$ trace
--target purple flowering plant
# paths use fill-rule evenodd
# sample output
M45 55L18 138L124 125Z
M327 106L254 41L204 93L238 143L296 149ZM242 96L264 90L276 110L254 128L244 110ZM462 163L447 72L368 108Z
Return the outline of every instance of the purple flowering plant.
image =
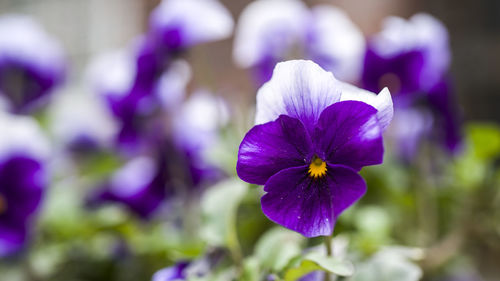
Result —
M366 191L366 184L358 172L364 166L380 164L383 160L383 148L382 133L389 124L393 113L391 96L387 89L376 95L345 84L335 79L332 73L325 71L311 61L290 61L277 64L270 81L262 86L257 95L256 125L246 135L242 141L239 150L237 168L238 177L250 183L264 185L265 194L261 200L263 213L275 222L309 237L332 235L336 220L342 212L364 195Z
M28 114L47 102L47 97L53 92L54 88L62 83L65 75L66 65L65 56L59 43L53 38L33 19L27 16L13 15L0 16L0 102L5 101L8 111L20 114Z
M21 251L31 239L34 220L41 204L48 181L46 162L49 155L49 145L46 138L34 120L27 117L0 113L0 129L4 134L0 143L0 257L10 256Z
M365 47L365 40L362 33L343 10L332 5L316 5L309 9L302 1L294 0L260 0L250 3L243 11L237 26L233 51L233 59L238 66L252 69L259 85L263 84L271 78L275 64L281 61L299 58L313 60L326 70L333 72L340 79L347 82L354 83L358 81L360 77Z
M394 119L394 129L391 133L396 143L399 156L404 160L408 161L416 157L422 142L429 137L433 139L451 153L459 151L461 140L461 131L460 112L458 108L449 72L449 68L451 55L448 32L443 23L429 14L419 13L407 20L399 17L389 17L384 20L382 30L377 34L369 38L364 58L362 77L362 85L366 90L377 91L387 86L392 92L397 114ZM409 128L408 123L417 124Z

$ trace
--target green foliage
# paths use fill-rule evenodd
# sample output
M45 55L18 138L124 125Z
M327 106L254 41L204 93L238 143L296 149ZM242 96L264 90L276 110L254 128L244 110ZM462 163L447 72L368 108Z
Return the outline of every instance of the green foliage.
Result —
M406 249L402 248L388 248L380 251L364 262L358 263L356 272L348 281L418 281L422 276L422 270L415 264L408 260L411 257L418 257L420 253L419 250Z
M482 123L472 123L467 126L466 130L467 136L467 141L471 144L470 149L471 148L475 157L479 159L484 161L493 159L499 156L500 152L500 128L494 124Z
M255 255L260 262L262 267L275 272L279 272L295 257L301 253L302 246L305 241L304 237L292 231L278 227L275 227L264 234L255 247Z
M211 246L226 246L232 249L239 248L238 244L236 230L236 215L237 209L241 201L244 197L248 189L248 185L236 179L229 179L218 184L210 188L206 193L201 202L203 217L203 222L201 230L201 234L204 240Z
M454 166L455 175L457 179L456 183L460 186L469 189L473 189L477 188L488 174L492 162L500 156L500 128L492 124L478 123L468 124L466 131L466 147L463 153Z
M293 281L297 280L303 276L314 271L320 270L340 276L351 276L354 272L354 267L350 262L334 257L327 256L323 254L317 252L313 252L304 256L299 265L290 269L286 271L285 276L285 281Z

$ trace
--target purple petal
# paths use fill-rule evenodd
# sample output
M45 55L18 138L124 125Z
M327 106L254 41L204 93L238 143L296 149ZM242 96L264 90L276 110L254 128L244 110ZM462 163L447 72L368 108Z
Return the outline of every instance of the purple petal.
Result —
M324 276L325 272L323 271L314 271L310 273L305 275L299 279L297 280L300 281L320 281L324 280Z
M399 54L392 57L385 57L378 54L369 46L365 55L364 66L362 77L363 87L369 91L378 92L387 86L393 95L405 95L420 90L420 78L422 73L424 62L424 54L420 51L410 51Z
M313 140L315 142L320 158L324 159L331 164L340 164L348 166L356 170L360 170L363 166L379 164L382 163L384 150L380 127L379 127L376 116L377 110L371 106L365 103L356 101L344 101L332 105L323 111L316 128Z
M3 202L3 206L0 212L0 256L13 254L22 248L25 242L27 233L28 221L39 206L42 198L42 192L45 185L45 180L43 170L41 164L37 161L25 156L14 156L6 162L0 165L0 195Z
M186 267L190 264L187 262L180 262L174 265L174 266L162 269L158 271L153 275L152 280L153 281L168 281L181 280L185 280L186 278L186 273L185 271Z
M445 79L443 79L430 89L428 96L429 101L436 113L437 131L439 132L438 136L449 152L456 152L460 147L462 140L461 124L460 115L456 100L454 99L450 83Z
M20 224L12 225L7 225L3 223L0 223L0 257L8 256L16 253L20 251L24 247L26 240L27 233L25 225L18 225Z
M271 176L284 169L292 167L301 166L308 162L312 155L312 145L309 135L301 122L297 119L282 115L275 121L260 125L255 126L247 133L242 142L239 149L237 168L238 176L246 182L263 185Z
M327 176L319 179L313 179L307 173L308 166L295 167L284 170L271 177L263 189L268 193L261 198L262 209L265 215L273 221L285 227L298 232L307 237L326 236L332 234L336 219L344 210L360 198L366 192L366 185L363 179L351 168L339 165L329 165Z
M24 156L17 156L0 165L0 194L6 202L6 210L0 216L0 225L5 219L14 220L18 220L22 223L37 209L41 201L43 189L46 185L43 168L39 162L28 157Z

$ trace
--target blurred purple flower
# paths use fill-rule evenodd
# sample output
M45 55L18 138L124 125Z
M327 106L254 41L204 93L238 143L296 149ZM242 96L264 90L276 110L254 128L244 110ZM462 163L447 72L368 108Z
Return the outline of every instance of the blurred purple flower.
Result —
M186 268L189 266L189 262L179 262L172 266L167 268L162 269L158 271L153 275L152 280L153 281L167 281L186 280L187 276L186 272Z
M52 38L33 20L27 16L15 15L7 15L0 18L0 98L3 98L7 104L9 111L17 113L27 113L43 101L53 88L62 82L65 72L65 59L60 45Z
M308 274L307 274L299 279L297 280L300 281L320 281L324 280L325 271L314 271Z
M449 151L454 152L460 144L460 126L458 110L450 88L450 83L447 76L450 60L450 53L447 30L440 21L427 14L417 14L407 21L401 18L393 17L386 19L383 30L369 41L365 56L362 80L364 88L371 91L377 91L384 87L389 87L394 98L394 102L399 111L412 110L411 115L422 120L428 118L426 113L430 110L433 114L434 133ZM417 149L413 147L410 151L403 149L403 158L412 158ZM415 139L411 141L417 148L424 134L412 134ZM405 145L412 136L408 135L405 141L399 144ZM415 116L420 113L420 117Z
M139 216L146 219L152 216L169 197L192 192L218 180L224 176L220 169L207 160L207 153L217 140L217 132L228 117L218 115L224 115L224 106L216 99L204 92L199 92L194 94L172 114L172 124L171 129L157 134L161 137L149 143L150 154L157 155L157 160L144 156L133 159L121 169L114 173L110 180L98 189L89 200L90 205L99 205L105 202L118 202L123 204Z
M34 121L26 117L12 116L1 113L0 118L0 130L4 133L0 143L0 257L13 254L21 250L28 239L35 213L41 203L43 192L47 184L46 173L44 163L48 154L48 144L37 125Z
M157 125L153 119L158 115L158 111L169 110L178 106L184 94L184 89L190 77L190 70L187 64L178 60L180 51L198 44L223 39L230 36L233 28L233 20L228 10L216 0L164 0L152 13L150 19L150 29L147 34L137 39L125 50L102 56L94 61L90 68L90 77L95 88L105 99L114 115L120 124L117 143L129 150L133 151L140 147L145 138L156 138Z
M110 179L105 183L95 192L91 196L88 201L90 206L97 206L105 202L118 202L123 204L140 217L147 219L157 210L164 201L167 195L167 182L168 178L166 166L166 160L164 154L156 161L150 157L142 156L131 160L120 169L114 173Z
M169 79L168 84L178 85L181 80L179 88L184 88L190 74L188 67L181 63L171 63L170 67L163 74L154 64L158 61L139 54L139 59L136 60L136 54L141 52L141 48L144 44L144 38L140 38L129 49L103 55L95 59L90 66L88 71L90 82L98 94L102 97L118 124L119 128L116 138L116 143L125 150L133 151L137 150L144 138L148 138L149 125L156 126L150 122L162 108L164 101L172 96L183 96L183 92L179 94L162 90L162 92L157 90L159 84L165 84L161 76L174 76L174 79ZM151 64L144 61L151 60Z
M227 106L221 98L214 97L213 94L202 90L193 93L173 116L173 134L175 144L179 151L183 152L190 176L191 188L197 188L207 183L213 183L224 177L222 170L213 163L209 161L209 153L217 143L220 129L227 124L229 118L229 114Z
M210 250L203 256L195 260L189 261L181 261L174 264L173 266L159 270L152 276L152 281L163 281L186 280L190 280L194 277L196 279L201 277L205 277L211 273L220 263L223 259L226 254L224 250L219 248L215 248Z
M364 38L361 32L343 11L331 5L318 5L309 10L301 1L291 0L257 0L247 6L241 15L235 39L233 56L236 63L243 68L252 67L260 84L264 83L271 78L273 68L277 62L293 58L305 58L313 60L325 69L332 72L340 79L351 82L356 82L360 75L365 44Z
M152 13L150 19L150 36L154 38L158 45L167 52L175 52L202 43L224 39L230 36L232 32L234 23L230 13L223 5L216 0L185 0L181 1L175 0L163 0L155 9Z
M343 211L359 199L366 192L366 183L357 173L362 167L381 163L383 159L383 151L382 134L392 118L392 102L389 91L385 89L377 95L343 83L335 79L331 73L326 71L311 61L288 61L277 65L270 81L262 86L257 95L256 125L245 136L240 146L237 165L237 172L240 178L250 183L263 185L266 192L261 201L264 214L273 221L308 237L332 234L336 219Z

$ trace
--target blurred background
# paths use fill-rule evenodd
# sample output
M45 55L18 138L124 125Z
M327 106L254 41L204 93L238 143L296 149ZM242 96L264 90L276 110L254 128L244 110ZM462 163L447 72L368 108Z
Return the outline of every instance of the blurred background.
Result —
M500 2L495 0L461 1L443 0L376 0L372 1L354 0L323 1L318 0L307 0L307 4L329 3L344 9L366 36L379 32L382 19L389 15L394 15L406 18L418 12L428 12L442 21L449 30L451 49L453 57L451 68L456 85L457 94L467 120L488 120L500 122L500 115L496 112L500 105ZM90 0L86 1L70 0L1 0L0 5L0 13L21 13L33 16L52 34L61 41L69 57L72 66L70 74L70 87L81 78L82 72L92 56L102 52L111 50L124 46L133 38L147 29L149 13L160 2L156 0ZM193 51L191 55L193 62L197 62L197 57L203 57L203 63L208 64L218 85L224 85L222 94L231 99L242 99L246 102L252 102L254 92L246 74L234 66L230 55L232 51L232 37L222 41L214 42ZM221 1L231 12L235 19L250 1L236 0ZM194 67L195 71L200 68L195 63ZM245 92L248 97L241 97Z
M235 174L238 147L244 134L252 127L256 93L260 85L256 83L251 70L238 68L233 60L235 30L229 37L191 46L187 52L174 53L188 62L190 69L185 76L183 62L168 69L180 69L179 89L186 85L186 95L180 103L167 104L167 116L140 116L138 124L149 123L147 133L159 128L167 131L167 141L148 135L156 146L137 155L120 151L113 145L89 152L60 147L56 136L51 136L56 152L48 165L53 173L32 241L19 254L0 260L0 281L72 281L149 280L159 269L189 264L195 278L165 277L152 281L185 280L243 281L283 280L286 272L297 265L301 253L314 250L323 242L318 239L307 240L270 222L260 211L261 188L243 183ZM338 255L352 261L361 274L336 280L363 281L500 281L500 128L500 0L303 0L310 7L320 4L329 4L343 9L367 39L380 32L383 20L389 16L399 16L406 19L419 12L427 12L441 21L448 30L451 52L450 75L463 125L463 146L458 153L448 155L439 145L425 143L413 159L398 159L395 142L387 141L385 162L382 166L364 168L361 173L370 187L366 196L341 217L335 232L343 235L333 243L340 246ZM32 16L49 35L61 43L67 59L66 79L54 91L53 101L70 94L95 96L95 90L89 84L89 65L98 55L125 48L139 36L149 32L151 12L160 4L161 0L0 0L0 15L19 14ZM206 126L217 129L217 144L210 143L208 158L219 167L209 183L195 192L175 189L175 194L160 194L171 199L168 208L158 207L161 216L150 218L147 204L128 202L115 194L99 194L110 201L124 201L129 208L87 208L87 196L104 185L136 183L145 177L153 182L163 180L162 168L172 174L182 174L173 181L182 188L198 185L198 174L211 173L209 166L190 167L190 161L201 163L201 155L177 148L179 141L213 138ZM217 116L214 124L194 120L194 128L200 125L203 135L176 131L180 123L173 115L182 117L181 124L190 124L189 116ZM241 12L253 1L219 0L229 11L237 27ZM224 106L215 101L216 109L206 110L188 98L200 94L200 89L210 97L222 98ZM45 133L50 131L51 115L46 113L48 106L32 115ZM79 103L67 108L67 113L79 112L87 120L85 111L78 111ZM160 172L153 175L143 167L156 166ZM0 181L0 221L3 213L2 190ZM108 123L92 119L97 126L107 129ZM313 279L299 279L303 281L321 281L323 276ZM180 171L185 168L189 171L187 177ZM101 72L101 78L113 75ZM176 121L166 125L166 119Z

